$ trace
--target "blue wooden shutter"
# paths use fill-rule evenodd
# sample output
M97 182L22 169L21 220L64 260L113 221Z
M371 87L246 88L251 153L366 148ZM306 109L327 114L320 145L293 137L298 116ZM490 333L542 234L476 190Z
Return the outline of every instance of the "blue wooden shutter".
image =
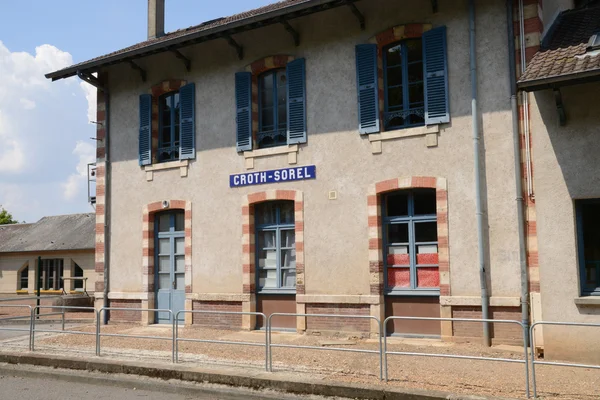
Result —
M306 114L306 95L305 72L305 59L302 58L289 62L286 69L287 83L287 122L288 126L287 131L287 140L288 144L307 143Z
M152 96L149 94L142 94L139 99L139 117L140 121L139 128L139 166L148 165L152 164L151 149L151 144L152 142L151 137L152 131L151 127L152 115Z
M252 92L252 76L250 72L238 72L235 76L236 115L237 135L236 147L238 152L252 150Z
M194 159L196 155L195 144L195 83L190 83L181 87L179 91L180 105L180 156L180 160L187 159Z
M378 85L377 46L374 44L362 44L356 46L356 65L357 73L358 107L359 129L360 134L368 134L380 132L379 106Z
M425 121L426 125L442 123L446 123L450 122L449 103L446 32L446 26L433 29L423 34L423 50L425 85Z

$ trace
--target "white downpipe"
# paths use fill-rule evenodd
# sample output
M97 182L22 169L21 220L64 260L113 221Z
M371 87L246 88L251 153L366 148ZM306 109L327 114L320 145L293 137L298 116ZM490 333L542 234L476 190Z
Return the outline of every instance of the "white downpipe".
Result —
M530 199L534 198L532 178L531 158L530 135L529 106L529 96L527 92L523 91L522 93L523 115L523 123L525 142L525 167L527 183L527 190L528 198ZM519 0L519 13L520 35L521 72L522 75L526 68L526 48L524 8L523 0Z

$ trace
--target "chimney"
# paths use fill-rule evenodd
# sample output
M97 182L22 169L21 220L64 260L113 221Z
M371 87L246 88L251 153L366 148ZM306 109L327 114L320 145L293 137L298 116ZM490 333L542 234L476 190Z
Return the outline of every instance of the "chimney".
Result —
M164 29L165 2L165 0L148 0L148 39L152 39L163 36L165 34Z

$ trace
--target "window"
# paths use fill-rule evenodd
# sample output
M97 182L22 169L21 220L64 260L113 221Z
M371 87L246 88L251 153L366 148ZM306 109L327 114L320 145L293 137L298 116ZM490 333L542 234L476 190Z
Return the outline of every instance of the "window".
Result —
M384 69L385 103L384 123L386 130L396 129L414 126L424 125L424 106L425 102L424 95L423 51L421 39L411 39L396 43L384 48Z
M287 144L287 96L286 73L285 69L270 70L259 77L259 121L258 144L259 148L270 147Z
M267 202L255 206L255 222L257 229L257 243L258 287L260 291L278 290L283 291L294 291L296 286L296 259L294 213L294 201L283 201L281 202Z
M59 290L63 289L63 259L42 259L42 285L41 290Z
M27 263L19 272L18 275L18 290L23 290L28 289L28 281L29 267Z
M79 278L83 278L84 275L83 270L77 263L74 263L73 268L73 277ZM73 280L73 290L81 290L84 288L84 284L83 280Z
M435 189L420 189L418 190L391 192L383 197L382 205L384 248L386 275L386 289L388 293L400 293L404 291L417 292L424 294L439 295L439 276L437 231L436 198Z
M179 159L180 139L180 109L179 92L170 92L159 97L159 135L158 162L164 162Z
M576 202L578 234L579 257L582 295L600 295L600 199L596 200L581 200Z

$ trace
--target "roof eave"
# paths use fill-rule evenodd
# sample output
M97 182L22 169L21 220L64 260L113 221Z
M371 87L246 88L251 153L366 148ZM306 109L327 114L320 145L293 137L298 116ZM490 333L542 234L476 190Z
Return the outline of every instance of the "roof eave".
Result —
M518 89L528 92L531 92L549 89L554 89L562 87L591 82L600 80L600 69L594 69L594 70L570 74L554 76L539 79L529 80L517 83Z
M291 19L319 11L317 8L328 5L339 6L359 1L357 0L314 0L257 15L252 17L209 29L196 32L151 44L123 53L117 54L96 61L86 62L67 68L46 74L45 77L53 81L74 76L79 71L95 72L98 68L151 55L160 52L176 49L202 41L211 40L210 36L215 36L213 39L257 28L252 26L258 23L265 22L264 26L276 23L278 18ZM312 7L317 10L299 15L295 14L311 10Z

